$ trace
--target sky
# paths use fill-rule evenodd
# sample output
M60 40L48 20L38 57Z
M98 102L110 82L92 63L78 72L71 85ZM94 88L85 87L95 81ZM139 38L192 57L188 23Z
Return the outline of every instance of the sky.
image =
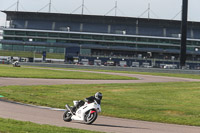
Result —
M144 12L148 9L148 5L150 4L150 18L162 19L179 20L181 19L181 12L180 14L182 4L182 0L89 0L84 0L85 2L84 14L99 15L105 15L114 16L115 14L115 10L109 11L115 7L115 5L116 1L117 1L117 16L139 17L143 18L147 18L148 16L148 12ZM51 12L62 13L69 13L80 14L81 12L81 8L77 9L79 10L74 10L81 6L83 0L52 0L52 8ZM49 2L50 0L23 0L19 0L19 11L48 12L48 7L44 8ZM199 6L200 4L200 0L187 0L189 1L188 18L189 21L196 21L200 22L200 13L199 15L200 10ZM0 9L1 11L6 10L10 10L15 11L17 6L16 7L17 0L0 0ZM5 22L6 16L4 13L0 12L0 26L5 26Z

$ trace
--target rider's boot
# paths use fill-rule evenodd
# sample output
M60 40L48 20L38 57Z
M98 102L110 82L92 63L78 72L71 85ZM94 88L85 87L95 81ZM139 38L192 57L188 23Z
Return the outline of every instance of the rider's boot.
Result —
M74 107L76 106L72 107L72 109L71 109L74 114L76 111L76 107Z

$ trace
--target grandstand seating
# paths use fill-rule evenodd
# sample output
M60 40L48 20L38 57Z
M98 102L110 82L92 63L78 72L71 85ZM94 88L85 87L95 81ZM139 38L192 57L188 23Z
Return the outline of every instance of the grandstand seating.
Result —
M75 31L79 32L80 30L80 23L70 22L62 22L58 21L60 22L56 22L55 26L55 30L63 30L67 31L67 30L71 31ZM69 29L66 28L69 27Z
M24 28L25 22L24 20L14 20L12 23L12 28L20 28L20 29Z
M155 36L163 36L163 28L157 27L139 27L139 35Z
M83 26L83 31L86 32L94 32L107 33L108 31L108 25L104 24L100 24L90 23L84 23Z
M164 36L163 29L161 26L141 25L139 25L138 29L138 33L139 35L150 36ZM110 33L115 34L123 34L123 32L128 35L135 35L136 33L136 26L132 25L128 25L112 24L110 28ZM105 33L108 33L108 24L104 24L88 23L82 23L82 31L85 32ZM81 23L75 22L55 22L55 26L54 30L61 30L68 31L66 30L80 32L81 28ZM42 21L30 20L32 21L28 21L28 29L33 29L48 30L52 30L53 21ZM180 31L181 33L180 29L173 27L166 27L166 36L169 37L179 37ZM23 20L17 20L13 21L12 25L14 25L14 28L18 28L22 29L25 28L25 21ZM194 38L200 38L199 33L200 35L200 31L198 30L193 30L194 32ZM189 29L188 32L188 37L191 37L191 34ZM66 28L69 27L69 29Z
M50 30L54 30L82 32L105 33L117 34L136 35L149 36L172 37L178 38L180 37L181 29L181 25L180 21L175 21L151 19L130 18L126 18L114 17L110 18L106 16L102 17L103 16L82 16L70 15L68 14L66 18L62 17L56 18L48 16L47 18L43 19L44 17L42 13L41 14L37 14L39 15L37 19L32 19L27 16L24 17L14 18L12 22L11 28L17 28L21 29L25 28L29 29ZM193 23L191 24L189 22L188 29L188 38L200 39L200 35L199 24L197 23ZM195 26L193 27L192 28L192 24ZM47 14L50 15L52 14ZM28 23L25 22L27 21ZM193 30L192 32L190 31Z
M136 34L136 27L132 25L126 25L115 24L111 25L111 33L115 34L119 34L121 30L121 34L124 30L125 34L134 35Z
M40 29L45 30L51 30L52 28L52 22L48 21L41 21L31 20L30 22L29 20L28 27L26 28L31 29L39 29L42 30Z
M169 27L167 28L166 29L166 33L167 37L181 37L179 35L181 32L181 30L177 28L173 27L175 28Z
M194 34L194 38L196 39L200 39L200 29L195 29L193 30Z

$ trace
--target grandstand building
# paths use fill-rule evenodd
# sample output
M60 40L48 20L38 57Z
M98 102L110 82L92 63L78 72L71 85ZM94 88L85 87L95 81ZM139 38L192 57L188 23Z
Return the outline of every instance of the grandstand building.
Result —
M46 51L47 53L65 53L65 61L71 63L77 60L82 61L80 60L88 61L92 64L99 62L103 64L114 62L110 64L120 65L120 61L123 65L132 66L136 61L141 66L146 64L159 67L163 64L175 64L179 66L180 41L181 33L181 21L173 20L152 19L142 18L107 16L88 15L68 14L49 13L29 12L3 11L7 16L7 23L8 27L3 27L3 38L1 41L3 50L26 51L32 51L41 52ZM187 45L187 65L193 68L200 65L200 22L188 22Z

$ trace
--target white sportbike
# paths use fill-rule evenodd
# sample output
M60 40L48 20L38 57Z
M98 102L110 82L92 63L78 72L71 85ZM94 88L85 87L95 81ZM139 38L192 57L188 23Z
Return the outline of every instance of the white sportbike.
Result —
M94 102L92 103L84 102L86 103L75 111L77 112L72 112L72 107L71 107L67 104L65 105L66 109L65 113L63 115L63 119L65 122L69 122L73 120L82 121L87 124L92 124L97 118L98 117L98 113L102 112L101 111L101 107L100 104L98 104L94 99ZM78 101L73 101L75 107L77 105Z

